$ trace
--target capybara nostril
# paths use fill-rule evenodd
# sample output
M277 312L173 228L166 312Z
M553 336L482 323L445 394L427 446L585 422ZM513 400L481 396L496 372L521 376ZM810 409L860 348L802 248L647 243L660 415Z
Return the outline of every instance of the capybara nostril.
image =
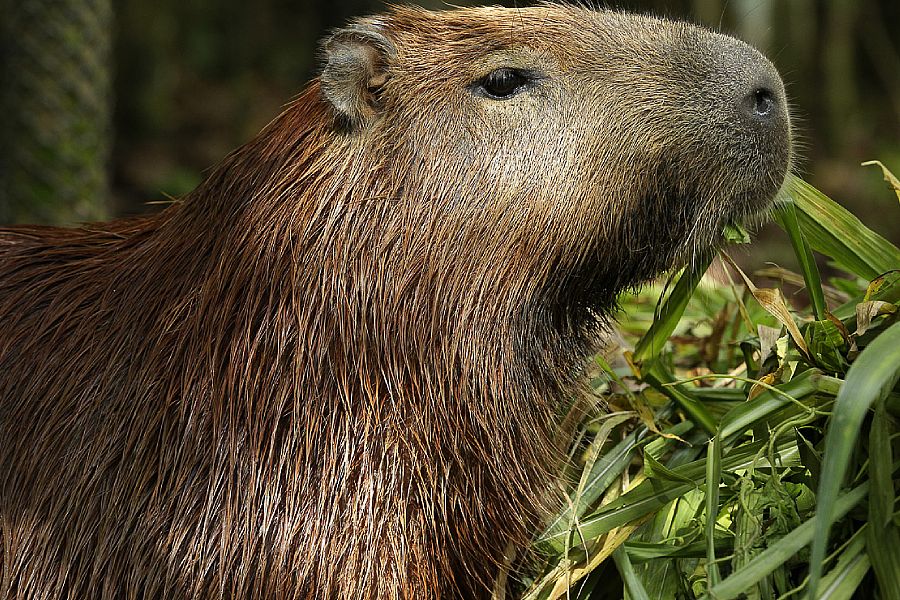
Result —
M752 115L760 119L764 119L769 117L777 107L777 102L772 91L766 87L761 87L754 90L747 100L747 104L751 107Z

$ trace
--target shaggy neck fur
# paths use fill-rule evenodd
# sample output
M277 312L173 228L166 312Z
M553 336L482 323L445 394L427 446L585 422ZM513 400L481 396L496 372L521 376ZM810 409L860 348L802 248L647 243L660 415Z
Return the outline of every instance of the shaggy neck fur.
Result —
M451 213L441 220L415 206L423 194L383 161L393 154L326 127L326 110L314 85L256 140L226 159L199 189L158 216L72 230L40 228L0 232L0 319L10 333L0 339L0 384L0 438L16 442L0 446L0 526L7 545L2 552L2 593L11 598L392 598L404 591L416 598L483 595L509 541L525 542L557 473L558 400L574 391L579 362L596 336L596 320L583 308L558 302L566 282L553 275L563 265L528 255L508 239L501 245ZM44 536L64 541L58 547L39 543Z

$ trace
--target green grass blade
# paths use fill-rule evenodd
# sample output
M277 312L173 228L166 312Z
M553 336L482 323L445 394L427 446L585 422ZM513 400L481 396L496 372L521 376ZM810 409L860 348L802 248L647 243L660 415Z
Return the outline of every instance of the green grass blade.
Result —
M800 264L802 273L816 319L820 321L826 319L827 307L818 268L811 250L804 237L799 224L795 203L787 203L781 209L776 217L776 221L785 229Z
M707 573L708 585L712 586L720 581L721 576L716 559L716 541L715 537L716 523L719 507L721 472L722 445L720 436L713 436L708 445L708 456L706 474L706 521L705 534L707 546Z
M900 250L890 242L868 228L856 217L812 186L798 178L791 176L788 182L788 189L796 207L799 226L807 243L814 249L831 258L849 272L869 280L890 270L900 268Z
M570 530L573 518L580 518L586 511L607 489L612 482L627 468L640 441L648 432L647 427L641 427L631 433L607 452L599 456L593 464L589 465L589 472L583 474L578 487L569 504L557 514L547 527L542 537L548 537L554 534ZM605 422L599 437L607 438L612 429L631 417L631 415L621 415ZM563 545L555 549L561 551Z
M647 479L631 490L583 519L580 525L580 533L586 540L594 539L616 527L628 524L664 506L671 501L697 488L693 481L701 481L706 473L706 458L671 469L679 475L680 481ZM758 468L766 465L766 461L758 459L760 451L768 446L768 439L750 444L745 444L734 449L722 457L722 471L733 471L748 468L754 465ZM780 466L789 463L798 456L796 441L792 439L783 439L776 445L775 454ZM539 543L548 543L556 547L564 543L569 532L558 532L539 539Z
M825 375L817 369L809 369L796 376L790 381L775 387L780 393L766 390L753 399L730 410L720 421L720 434L724 441L730 441L775 412L793 403L791 398L800 403L814 394L825 394L836 395L840 387L840 380Z
M900 546L900 533L897 528L892 522L883 527L879 527L870 521L866 537L868 555L878 583L882 598L900 598L900 554L898 550Z
M892 455L890 422L885 405L885 399L877 401L869 437L869 469L871 480L871 488L869 502L869 531L867 537L867 547L871 562L883 598L900 598L900 533L893 522L893 516L895 501L894 482L892 477L894 464Z
M822 563L825 557L829 532L833 521L838 492L845 476L863 418L870 407L886 397L900 377L900 323L895 323L872 341L860 354L848 371L845 382L835 401L832 417L826 436L823 471L829 475L821 479L817 496L816 535L812 545L810 583L810 596L814 598L822 571Z
M640 580L635 571L628 555L624 548L620 546L612 555L629 596L633 600L650 600L650 597Z
M648 542L629 541L624 545L633 563L639 563L657 560L663 558L685 558L698 559L707 557L707 545L706 540L686 544L662 543L658 541ZM733 536L719 533L715 541L715 554L725 554L733 550Z
M737 571L709 590L708 597L718 600L727 600L737 597L786 562L812 540L817 530L816 518L812 517L752 559L745 567ZM868 481L846 493L839 496L833 506L835 518L841 518L861 501L868 492Z
M856 594L863 579L871 567L869 557L865 554L859 554L839 570L835 570L828 579L823 581L822 590L817 600L850 600L857 598Z
M869 509L869 522L877 529L887 526L892 520L895 502L894 483L892 478L893 462L889 421L885 406L885 399L880 399L875 406L875 412L869 434L869 471L872 484Z
M633 356L633 361L640 362L656 358L662 350L681 318L696 287L712 261L712 254L706 259L696 261L693 269L685 269L681 274L670 295L666 298L647 333L637 342Z
M866 534L871 528L867 525L856 532L851 540L838 556L836 566L827 574L823 578L820 587L820 594L817 600L850 600L854 597L861 582L872 566L866 553Z
M694 395L691 388L683 384L676 384L674 377L659 360L653 360L642 372L643 380L665 395L672 399L688 416L705 430L710 436L715 435L717 428L716 420L703 404Z

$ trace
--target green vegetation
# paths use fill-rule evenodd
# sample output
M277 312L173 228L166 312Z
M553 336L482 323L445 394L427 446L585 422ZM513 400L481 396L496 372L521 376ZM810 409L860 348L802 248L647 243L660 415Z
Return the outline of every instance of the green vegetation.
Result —
M623 597L631 599L738 598L900 598L900 518L896 506L900 361L900 250L808 184L792 178L776 216L796 254L801 274L771 267L763 275L781 280L781 289L768 289L742 273L726 255L701 282L707 263L681 273L666 290L655 287L623 301L622 344L598 357L593 385L610 409L584 419L571 462L573 486L567 503L535 543L539 559L524 595L526 599ZM813 252L826 257L837 276L822 280ZM890 195L883 211L900 219L900 209ZM884 168L886 181L900 194L897 179Z

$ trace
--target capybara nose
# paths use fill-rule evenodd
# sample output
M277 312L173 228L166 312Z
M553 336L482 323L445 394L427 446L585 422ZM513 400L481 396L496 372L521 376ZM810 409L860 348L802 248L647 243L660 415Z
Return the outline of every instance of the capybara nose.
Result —
M752 123L761 128L773 129L776 133L788 128L787 105L783 83L774 66L756 50L737 41L737 51L726 66L726 71L731 71L735 79L734 83L736 94L737 108L743 121Z
M727 36L713 35L708 43L708 63L696 62L701 82L696 117L706 133L699 145L712 144L721 149L719 164L725 169L723 177L728 177L744 191L733 195L733 209L741 214L755 213L768 206L783 182L791 160L791 130L789 108L782 80L774 65L758 51L744 42Z
M743 104L744 111L745 109L750 117L762 121L768 121L778 109L778 100L775 93L769 87L758 87L745 97Z
M762 128L770 128L779 129L787 126L786 103L785 93L782 82L770 65L765 63L754 65L759 71L754 69L744 75L746 83L740 84L739 91L738 110L743 120L754 124Z

